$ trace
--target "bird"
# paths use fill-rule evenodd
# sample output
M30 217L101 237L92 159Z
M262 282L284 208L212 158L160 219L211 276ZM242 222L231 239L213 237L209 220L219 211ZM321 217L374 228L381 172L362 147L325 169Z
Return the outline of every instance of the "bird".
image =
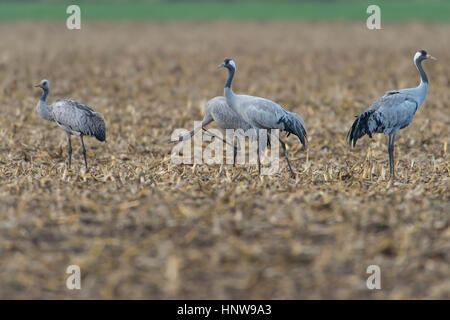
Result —
M258 163L258 170L261 174L260 150L259 141L259 129L267 129L265 130L277 129L287 132L288 135L292 133L298 137L302 145L306 148L307 140L307 133L303 119L297 114L292 112L288 112L278 104L270 100L259 97L246 95L236 95L232 89L232 83L234 75L236 71L236 64L233 59L227 58L217 68L228 68L228 78L225 84L224 91L224 95L227 103L230 108L243 118L257 133L258 145L257 157ZM287 163L292 177L295 178L295 174L290 163L285 143L279 138L280 143L282 146Z
M394 146L397 133L402 129L406 128L413 120L416 112L426 98L429 84L427 76L422 66L422 61L427 59L438 60L424 50L420 50L415 53L413 61L420 75L420 83L416 88L411 88L388 91L385 95L376 100L367 110L357 116L347 135L348 142L351 146L355 147L358 140L366 134L371 138L374 133L382 133L388 137L388 149L390 169L390 178L395 179L394 160Z
M106 141L106 125L104 116L84 104L71 100L66 100L62 99L58 100L49 106L46 102L50 89L50 85L49 80L45 79L35 86L42 89L43 93L37 105L37 113L44 119L56 123L60 128L66 132L68 140L68 168L71 169L71 160L72 152L71 135L77 136L81 141L86 173L88 169L85 144L83 140L83 136L91 136L102 142Z
M182 136L180 136L178 141L185 141L189 139L194 135L201 129L213 136L219 138L224 142L229 143L205 129L205 126L214 121L215 121L220 128L224 130L229 129L241 129L245 131L251 129L251 126L241 118L238 114L228 107L225 97L221 96L216 96L207 102L206 112L200 126L197 127L193 130L186 134ZM232 145L234 149L234 159L233 166L236 161L237 150L236 146Z

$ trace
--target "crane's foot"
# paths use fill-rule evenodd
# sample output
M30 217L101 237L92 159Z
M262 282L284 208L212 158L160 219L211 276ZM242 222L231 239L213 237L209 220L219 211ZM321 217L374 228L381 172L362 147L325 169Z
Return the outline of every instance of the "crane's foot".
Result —
M393 167L391 165L390 170L390 180L395 180L396 176L395 175L395 171Z
M81 168L80 170L80 174L83 175L87 174L88 172L89 174L89 168Z
M295 179L296 177L296 176L292 168L289 160L287 156L286 157L287 161L289 170L290 172L291 178Z

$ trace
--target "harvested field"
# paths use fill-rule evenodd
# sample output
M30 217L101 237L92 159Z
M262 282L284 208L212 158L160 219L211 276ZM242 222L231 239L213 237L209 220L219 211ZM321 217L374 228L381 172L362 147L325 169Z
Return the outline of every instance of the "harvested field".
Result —
M352 299L450 298L449 158L450 96L450 25L385 24L382 31L368 31L363 23L255 23L235 22L85 23L80 31L67 31L64 22L40 23L13 22L0 24L0 172L0 298L88 298L145 299L182 298ZM309 150L303 150L295 137L288 137L290 157L298 178L291 180L283 158L279 174L259 177L256 166L171 165L169 137L175 128L192 129L193 121L203 119L205 101L222 93L227 72L214 69L228 56L237 62L234 92L264 96L303 116L309 133ZM420 78L413 64L413 54L423 48L439 60L423 62L431 83L428 96L411 125L399 133L396 143L396 182L388 181L389 169L386 138L380 135L360 140L356 148L351 150L344 140L355 116L388 90L416 86ZM54 124L40 118L35 108L41 92L32 86L45 77L51 81L50 103L62 97L84 102L105 115L108 126L107 144L85 138L91 171L85 174L79 140L73 138L74 156L71 170L66 170L67 143L65 134ZM82 290L66 290L66 267L73 264L81 266ZM382 290L366 289L366 267L375 264L381 267Z

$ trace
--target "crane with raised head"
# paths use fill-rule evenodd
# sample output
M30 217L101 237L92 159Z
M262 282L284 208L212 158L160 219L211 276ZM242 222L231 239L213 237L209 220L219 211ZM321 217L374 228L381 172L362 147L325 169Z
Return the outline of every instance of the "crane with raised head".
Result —
M228 69L228 78L225 84L224 90L224 94L227 103L232 110L242 117L244 121L248 123L255 130L258 141L258 149L257 153L258 167L259 172L261 172L259 133L260 128L265 130L278 129L281 131L286 131L288 135L292 133L298 137L302 145L306 148L307 135L303 119L295 113L287 111L278 104L270 100L259 97L246 95L236 95L232 89L232 83L236 70L236 65L233 60L227 58L217 68L224 68ZM280 143L283 149L286 160L292 177L296 177L290 163L285 143L279 138Z
M384 133L388 138L388 147L390 170L391 177L395 179L394 162L394 150L395 138L399 130L406 128L413 120L416 112L426 98L429 84L427 76L422 66L422 61L429 59L437 60L424 50L419 50L414 56L414 63L420 75L420 83L417 87L397 90L389 91L377 100L364 112L356 116L356 119L348 133L347 138L350 145L355 146L358 140L366 134L371 138L373 133Z

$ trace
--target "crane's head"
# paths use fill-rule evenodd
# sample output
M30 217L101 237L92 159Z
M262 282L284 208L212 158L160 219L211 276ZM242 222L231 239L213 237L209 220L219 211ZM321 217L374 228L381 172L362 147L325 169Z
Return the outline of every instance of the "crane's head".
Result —
M236 66L234 61L232 59L226 58L228 59L225 59L223 63L218 66L218 68L220 68L224 67L231 71L232 70L236 71Z
M47 79L42 80L38 85L35 85L35 87L38 87L44 90L45 92L45 90L49 90L50 87L49 82Z
M416 62L420 62L427 59L437 60L437 59L429 54L424 50L417 51L414 57L414 61Z

